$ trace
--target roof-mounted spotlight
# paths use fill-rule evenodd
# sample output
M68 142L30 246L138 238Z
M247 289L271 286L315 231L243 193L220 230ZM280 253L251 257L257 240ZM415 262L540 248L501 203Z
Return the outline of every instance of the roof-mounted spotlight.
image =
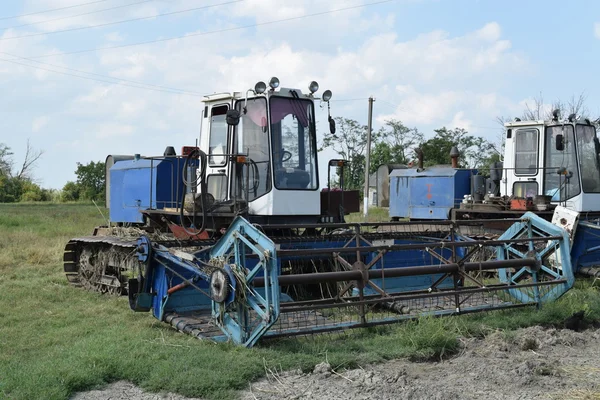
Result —
M557 122L559 118L559 111L560 113L559 109L555 109L554 111L553 109L552 116L553 116L552 121L553 121Z
M279 87L280 83L279 79L276 77L272 77L269 82L269 87L270 85L271 89L275 89Z
M332 95L332 94L331 90L326 90L325 92L324 90L322 97L323 101L327 102L331 99Z
M309 86L309 91L313 94L318 91L319 87L318 83L316 81L312 81Z
M521 122L521 119L517 117L515 117L514 120L516 122Z
M568 120L570 122L574 122L577 118L576 114L574 113L573 113L569 115Z
M266 85L264 82L260 81L258 82L257 82L254 89L256 93L261 94L265 92L266 90Z

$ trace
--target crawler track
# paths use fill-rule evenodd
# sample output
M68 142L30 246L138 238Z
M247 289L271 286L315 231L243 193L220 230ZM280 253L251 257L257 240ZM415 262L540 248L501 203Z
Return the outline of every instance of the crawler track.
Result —
M66 245L63 257L65 273L69 282L74 285L92 291L117 295L126 294L128 278L135 274L138 262L135 257L136 241L131 239L125 239L113 236L89 236L71 239Z
M137 236L122 237L111 235L97 235L74 238L69 241L65 247L63 258L64 271L69 282L73 285L90 291L116 295L127 295L128 279L138 275L139 262L136 256ZM184 248L188 250L199 249L214 242L193 241L158 240L153 242L171 248Z

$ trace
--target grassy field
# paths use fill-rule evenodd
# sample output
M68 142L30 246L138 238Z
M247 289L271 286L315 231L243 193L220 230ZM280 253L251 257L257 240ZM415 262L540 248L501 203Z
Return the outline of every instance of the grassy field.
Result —
M94 205L17 204L0 206L0 399L66 399L74 392L122 379L131 381L150 391L170 391L185 395L219 399L231 398L236 390L247 388L249 382L264 375L267 368L287 369L296 368L307 370L327 359L334 368L354 367L399 357L426 360L450 355L458 349L460 336L481 336L498 329L507 330L534 324L557 324L573 312L586 309L588 321L600 320L600 292L588 282L581 283L559 301L540 310L507 311L448 318L431 318L385 327L303 339L286 339L265 342L252 349L237 348L232 345L203 342L179 333L145 313L135 313L129 310L126 298L113 298L86 292L68 285L62 271L61 258L64 245L70 238L91 233L93 227L104 222Z

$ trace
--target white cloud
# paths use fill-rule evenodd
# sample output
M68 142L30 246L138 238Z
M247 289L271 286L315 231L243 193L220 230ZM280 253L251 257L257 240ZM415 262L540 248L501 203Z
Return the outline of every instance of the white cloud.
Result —
M594 25L594 36L598 39L600 39L600 22L596 22Z
M97 126L95 130L95 137L98 139L116 138L120 138L124 136L130 136L135 132L135 127L131 125L124 125L112 123L105 123Z
M400 86L398 89L403 99L396 107L393 114L381 115L377 118L380 123L387 119L395 118L400 120L407 124L434 124L446 120L451 114L455 113L455 109L463 105L464 101L468 94L457 91L447 91L432 93L421 93L409 86Z
M447 126L452 127L461 128L466 130L469 131L471 130L472 121L469 120L464 117L464 111L458 111L454 116L451 122L448 123Z
M475 33L483 39L489 41L495 41L499 40L501 34L501 30L500 25L496 22L492 22L487 24L482 28Z
M48 124L49 120L50 119L46 116L36 117L32 122L32 126L31 129L33 133L38 132L42 129Z

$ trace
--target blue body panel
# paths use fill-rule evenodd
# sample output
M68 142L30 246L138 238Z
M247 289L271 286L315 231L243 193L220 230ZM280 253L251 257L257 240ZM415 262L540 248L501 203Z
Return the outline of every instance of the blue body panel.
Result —
M450 210L458 205L465 195L471 192L470 178L477 170L465 169L456 169L448 167L432 167L419 172L415 169L396 169L390 175L390 217L402 218L438 220L445 220L449 218Z
M583 267L596 267L600 265L600 226L586 221L582 221L578 224L571 250L571 262L576 273Z
M140 211L148 209L163 209L167 207L177 207L181 199L182 179L182 174L184 159L172 157L157 159L139 159L119 161L110 168L110 192L109 213L111 222L134 223L143 223L144 219Z

